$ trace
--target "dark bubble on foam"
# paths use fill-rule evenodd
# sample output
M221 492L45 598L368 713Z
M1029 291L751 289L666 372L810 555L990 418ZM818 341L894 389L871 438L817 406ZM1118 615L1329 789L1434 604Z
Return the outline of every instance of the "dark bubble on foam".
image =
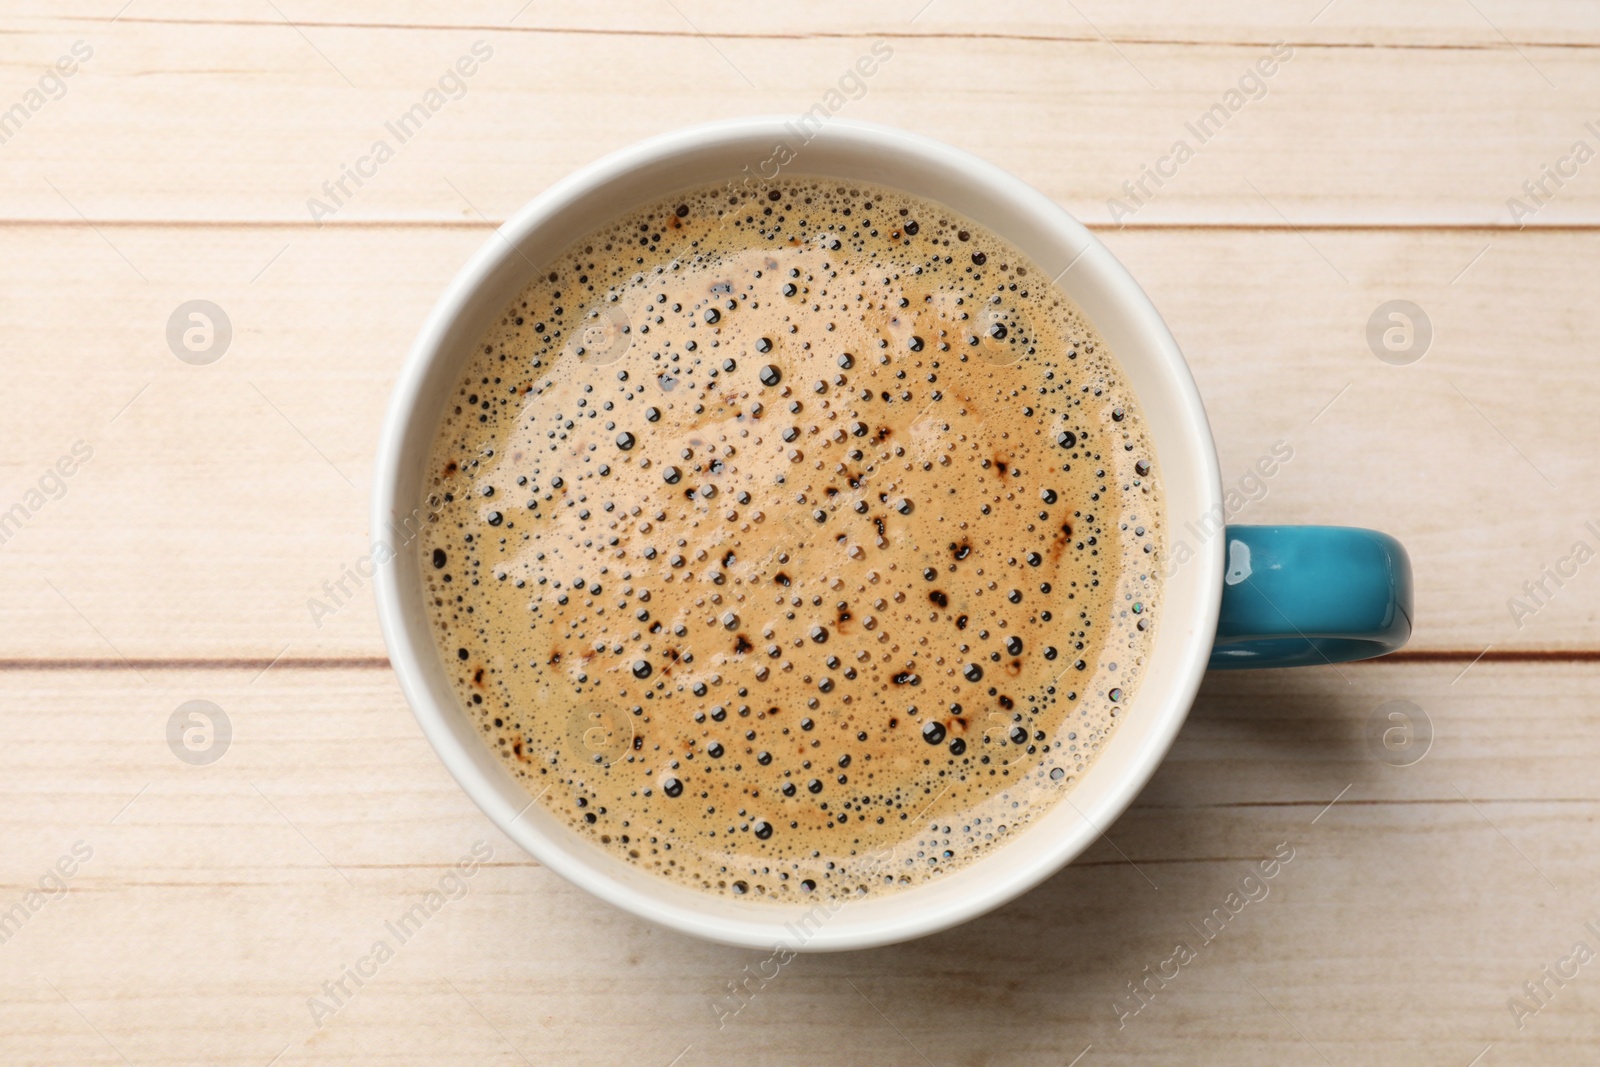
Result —
M589 839L650 871L708 891L761 899L851 897L919 884L962 866L1015 833L1080 777L1134 700L1158 602L1164 521L1141 410L1092 326L1013 248L939 206L882 189L800 178L677 194L589 235L551 262L490 328L442 417L429 472L422 546L433 626L457 690L487 742L546 808Z

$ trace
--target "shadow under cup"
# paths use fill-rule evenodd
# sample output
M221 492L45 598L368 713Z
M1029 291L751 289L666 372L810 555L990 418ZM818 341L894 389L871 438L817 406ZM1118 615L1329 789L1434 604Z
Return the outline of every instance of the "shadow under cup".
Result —
M372 515L374 535L393 530L395 545L409 539L425 494L424 474L439 418L472 349L535 272L576 239L635 208L688 187L744 180L787 148L786 175L838 178L885 185L946 206L1010 241L1080 307L1107 342L1142 406L1156 455L1168 522L1221 512L1221 487L1213 443L1194 381L1171 334L1134 279L1094 236L1042 194L995 166L938 142L894 129L835 119L802 143L792 119L742 119L672 133L623 150L556 184L508 221L478 252L441 296L409 354L393 396L380 443ZM604 900L654 922L698 937L751 948L829 951L882 945L935 932L988 911L1034 886L1080 853L1126 808L1165 754L1189 710L1210 654L1222 586L1223 546L1220 537L1163 581L1157 628L1142 679L1119 726L1066 798L1039 812L1005 844L931 883L857 900L789 904L723 899L674 883L618 859L575 834L537 803L484 742L454 693L430 630L418 553L403 549L379 568L375 583L382 629L403 691L430 741L468 794L509 837L549 868Z

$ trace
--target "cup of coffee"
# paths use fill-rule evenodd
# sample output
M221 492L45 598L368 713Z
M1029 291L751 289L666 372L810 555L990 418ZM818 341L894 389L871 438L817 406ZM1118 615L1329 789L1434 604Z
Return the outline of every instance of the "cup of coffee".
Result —
M815 951L875 946L927 934L980 914L1027 890L1071 860L1126 808L1171 745L1206 669L1311 665L1377 656L1404 645L1412 617L1409 561L1392 537L1351 527L1229 527L1205 409L1178 348L1149 299L1100 242L1042 194L980 159L909 132L836 120L817 130L760 118L693 127L621 151L552 187L500 228L448 288L422 329L398 382L379 448L372 523L400 547L377 571L379 615L399 682L425 733L465 790L506 834L556 873L633 914L692 935L746 947Z

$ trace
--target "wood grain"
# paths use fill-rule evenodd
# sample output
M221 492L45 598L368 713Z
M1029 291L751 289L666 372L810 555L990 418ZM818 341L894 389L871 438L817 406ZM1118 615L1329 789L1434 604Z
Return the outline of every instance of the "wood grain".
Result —
M167 228L138 226L108 232L116 251L84 227L14 227L0 232L15 254L0 261L14 344L27 353L27 389L0 393L0 510L10 506L78 439L94 448L94 458L0 550L0 576L12 593L0 607L0 658L375 656L383 653L365 580L347 576L370 549L365 514L372 452L394 374L430 303L487 230L203 228L175 241ZM1523 588L1583 540L1600 549L1600 514L1585 487L1600 483L1600 453L1578 445L1600 398L1588 340L1600 333L1586 272L1600 235L1565 233L1502 235L1407 230L1335 233L1197 229L1104 234L1163 311L1195 369L1220 447L1225 481L1235 489L1280 439L1295 455L1272 479L1243 485L1256 499L1234 516L1247 522L1340 522L1389 529L1412 548L1420 606L1413 648L1475 655L1485 649L1600 649L1599 575L1582 568L1531 615L1507 607L1513 597L1534 608ZM165 319L180 302L200 295L221 304L234 322L235 342L220 362L201 368L179 362L165 346ZM1366 320L1382 302L1402 296L1427 309L1437 338L1421 362L1402 368L1381 363L1366 346ZM339 610L314 620L311 599ZM141 283L117 249L152 280Z
M95 55L0 146L0 515L37 488L45 501L0 548L0 1061L23 1064L921 1064L1582 1064L1600 1052L1600 980L1591 963L1519 1024L1507 1003L1595 928L1600 576L1588 563L1555 589L1544 576L1600 527L1593 261L1600 248L1600 163L1587 162L1523 220L1507 204L1581 140L1600 148L1600 6L1550 0L1296 0L1280 5L1099 0L776 5L640 0L605 5L223 0L17 1L0 14L0 116L80 39ZM555 180L618 146L692 121L810 108L880 38L895 56L838 115L910 127L1010 168L1097 229L1167 316L1205 395L1230 486L1280 439L1295 451L1237 520L1368 524L1395 532L1412 549L1419 627L1407 653L1387 663L1210 678L1167 761L1127 814L1079 861L1012 905L946 934L874 952L795 959L720 1028L715 1001L766 956L705 945L640 924L563 883L503 839L452 782L418 730L388 670L365 582L345 577L367 551L366 500L378 424L402 355L440 289L499 221ZM495 55L376 175L316 226L307 205L480 39ZM480 841L493 853L472 880L319 1028L308 1005ZM1280 40L1294 55L1166 182L1114 219L1116 199ZM196 297L221 304L235 328L228 354L206 368L175 360L163 336L174 307ZM1394 298L1422 306L1435 339L1414 366L1386 366L1367 347L1368 318ZM189 767L167 747L168 717L195 698L224 708L234 737L219 763ZM1296 857L1209 943L1194 930L1281 841ZM15 930L3 918L79 841L94 854ZM1199 955L1134 1015L1128 989L1182 939ZM1372 744L1398 710L1434 736L1419 763ZM337 613L315 625L306 602L343 578ZM59 484L45 474L81 440L94 454Z
M765 955L715 947L649 928L565 885L502 839L452 783L419 733L386 671L193 672L0 674L0 701L34 712L0 721L0 825L9 844L0 871L0 906L21 897L75 840L94 849L63 897L45 904L0 949L0 1047L7 1062L119 1062L105 1042L139 1065L268 1063L378 1063L520 1062L607 1063L702 1063L919 1063L1066 1063L1092 1043L1094 1063L1317 1062L1306 1038L1333 1062L1464 1063L1492 1042L1496 1063L1573 1062L1592 1046L1597 993L1578 978L1518 1031L1505 1000L1600 921L1590 892L1600 734L1590 700L1600 669L1480 666L1453 683L1459 668L1440 665L1212 676L1167 761L1133 807L1080 861L1022 900L957 930L903 947L793 961L720 1031L713 1001ZM360 957L480 839L494 853L483 869L319 1029L306 1002ZM235 737L223 760L203 769L181 765L165 748L168 713L191 698L212 699L229 713ZM1391 700L1409 700L1432 725L1432 748L1411 767L1385 765L1365 740L1370 719ZM1257 899L1203 944L1193 930L1280 841L1295 855ZM1181 939L1200 955L1120 1029L1116 1001ZM1537 716L1506 713L1538 692Z
M52 102L5 144L0 186L10 219L310 222L307 202L384 137L397 152L328 222L500 219L555 179L611 150L677 125L744 114L809 110L877 38L898 51L838 115L902 126L948 140L1003 164L1090 222L1112 220L1111 198L1133 203L1123 188L1185 138L1197 154L1126 223L1133 225L1227 221L1255 225L1414 224L1516 226L1506 203L1583 138L1599 150L1600 71L1582 42L1596 40L1594 11L1574 4L1527 12L1514 5L1419 4L1413 14L1342 0L1312 25L1320 0L1270 20L1240 4L1173 18L1127 5L1063 6L1053 22L1021 2L984 11L940 0L912 23L918 4L883 8L835 4L831 33L807 32L830 22L805 8L748 22L743 6L639 4L596 18L537 4L510 21L516 5L422 6L395 9L341 5L171 5L139 0L116 22L39 13L10 38L7 106L77 38L99 49ZM480 38L496 51L464 89L404 145L384 130ZM1206 144L1187 130L1281 39L1294 53ZM1600 219L1600 180L1581 169L1528 224L1594 226ZM1576 13L1587 25L1555 31L1551 21ZM631 72L653 80L641 95Z

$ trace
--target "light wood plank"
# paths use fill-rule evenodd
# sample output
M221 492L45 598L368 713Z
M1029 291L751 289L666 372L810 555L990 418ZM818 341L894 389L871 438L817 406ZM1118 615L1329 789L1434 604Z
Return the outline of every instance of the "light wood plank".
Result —
M0 914L80 840L95 853L55 899L0 943L0 1060L7 1063L762 1064L1590 1063L1600 1002L1592 964L1519 1029L1506 1001L1600 926L1593 898L1600 620L1593 567L1586 565L1519 626L1506 603L1582 539L1597 548L1593 282L1600 181L1589 163L1516 233L1506 201L1581 138L1600 149L1600 6L1563 0L1291 0L1290 4L1016 0L754 5L723 1L348 3L343 0L97 0L92 6L18 0L0 18L0 114L80 38L96 55L0 149L0 312L7 352L0 390L0 515L81 439L95 454L0 552ZM1015 172L1100 229L1166 314L1207 396L1229 485L1279 439L1296 452L1239 520L1366 523L1400 534L1417 562L1419 660L1210 679L1168 760L1134 806L1078 863L1004 910L941 936L876 952L795 960L722 1030L712 1003L762 958L648 929L565 885L501 838L451 781L419 733L384 664L367 588L318 628L305 603L363 555L371 451L397 363L437 292L500 218L576 167L638 138L705 118L808 109L876 39L896 55L839 115L906 126L973 150ZM306 203L480 38L495 58L323 228L311 227ZM481 840L494 852L482 872L319 1030L306 1003ZM1119 231L1107 203L1280 39L1295 57ZM1152 1003L1119 1027L1114 1004L1277 843L1297 857ZM198 296L223 304L237 329L230 354L211 368L179 364L162 338L172 308ZM1437 337L1416 366L1388 367L1366 350L1368 316L1396 297L1425 307ZM167 749L167 718L191 698L225 707L235 739L220 763L191 768ZM1398 699L1436 735L1421 763L1388 766L1367 739ZM1494 656L1549 653L1566 661L1507 666Z
M681 1063L921 1063L908 1041L936 1063L1066 1063L1091 1043L1095 1063L1318 1062L1296 1030L1334 1062L1466 1062L1492 1042L1496 1063L1572 1062L1592 1046L1597 994L1586 969L1519 1031L1505 1000L1587 934L1597 858L1588 844L1600 806L1592 775L1600 734L1590 700L1600 668L1479 666L1455 683L1454 665L1211 677L1167 762L1130 812L1080 862L1017 902L955 931L891 949L794 961L721 1031L710 1003L763 954L722 949L645 927L565 885L509 845L454 786L418 732L386 671L273 671L252 684L249 672L0 672L0 701L32 712L0 719L1 902L9 906L79 839L94 850L63 898L46 903L0 950L0 1049L6 1062L121 1062L84 1020L134 1064L263 1064L286 1048L280 1063L520 1063L506 1041L534 1063L667 1062L690 1046ZM360 956L479 839L494 858L324 1026L315 1028L306 1000ZM183 766L166 750L164 722L180 701L200 697L224 706L235 728L232 748L210 768ZM1410 699L1432 720L1433 748L1409 768L1381 763L1364 740L1369 717L1391 699ZM1296 856L1207 946L1191 931L1279 841ZM1200 955L1121 1030L1112 1002L1183 939ZM1512 714L1537 692L1537 715Z
M1528 3L1486 0L1471 6L1436 0L1397 5L1376 0L1310 0L1267 8L1244 0L1220 0L1203 6L1168 0L1132 5L1111 0L1084 0L1062 10L1018 0L1000 0L980 8L952 3L852 3L847 0L821 0L803 7L778 5L744 6L733 0L700 0L671 7L646 0L623 0L597 8L539 0L509 7L494 0L354 4L332 0L301 0L280 8L301 28L345 27L427 30L443 28L508 28L528 32L558 31L624 34L703 34L714 38L855 36L896 31L933 36L955 35L1130 42L1158 40L1181 44L1268 41L1288 30L1317 43L1370 46L1510 48L1525 45L1573 48L1595 43L1600 17L1590 7L1549 0ZM122 13L118 21L172 23L188 26L222 23L272 24L261 9L242 0L139 0L139 8ZM38 0L14 4L12 16L21 25L64 20L62 11ZM73 12L67 21L102 22L113 13Z
M81 227L13 227L2 234L12 253L0 261L15 356L0 401L0 511L11 507L79 439L94 447L94 458L0 550L0 577L6 584L0 657L89 657L382 655L366 582L346 580L345 595L324 591L367 553L366 504L374 444L394 374L431 301L487 233L484 229L192 229L180 243L160 228L122 227L105 234L151 281L146 285L102 238ZM1312 233L1201 230L1109 233L1106 238L1153 295L1192 362L1211 413L1227 484L1236 487L1280 439L1295 452L1235 520L1363 524L1393 531L1411 548L1418 580L1416 649L1600 649L1600 572L1585 566L1531 616L1507 606L1559 561L1581 540L1600 549L1600 516L1587 489L1600 482L1594 420L1600 397L1588 343L1600 330L1590 293L1595 234ZM181 364L165 346L165 319L181 301L204 295L229 311L236 337L224 359L206 368ZM1384 365L1366 347L1366 320L1382 302L1398 296L1428 310L1437 338L1423 360L1407 368ZM316 626L308 601L349 602Z
M1468 5L1424 4L1415 9L1343 0L1310 26L1316 3L1268 16L1231 4L1219 15L1176 14L1172 24L1129 6L1063 7L1047 22L1036 4L978 10L940 0L913 24L914 9L853 6L835 29L815 34L809 7L746 22L746 8L655 5L599 18L540 4L509 23L516 6L349 11L326 5L200 7L141 0L119 20L38 15L5 40L5 107L20 99L42 70L80 37L97 51L59 100L48 103L5 146L0 182L7 217L29 219L310 221L308 201L383 138L397 151L330 221L500 218L576 166L643 137L695 121L755 113L804 111L816 104L879 36L896 54L838 114L907 127L968 148L1013 170L1088 220L1150 224L1229 221L1273 226L1369 223L1514 225L1507 201L1581 139L1600 149L1585 123L1600 118L1600 71L1586 47L1548 47L1534 42L1595 43L1595 12L1580 5L1485 5L1488 23ZM480 38L496 51L466 88L404 145L385 129ZM1185 128L1224 96L1277 39L1294 46L1294 56L1206 144ZM1536 225L1600 223L1600 181L1582 169L1531 220ZM1128 220L1112 206L1183 137L1197 153ZM708 40L692 29L738 29ZM1579 28L1555 25L1577 11Z

